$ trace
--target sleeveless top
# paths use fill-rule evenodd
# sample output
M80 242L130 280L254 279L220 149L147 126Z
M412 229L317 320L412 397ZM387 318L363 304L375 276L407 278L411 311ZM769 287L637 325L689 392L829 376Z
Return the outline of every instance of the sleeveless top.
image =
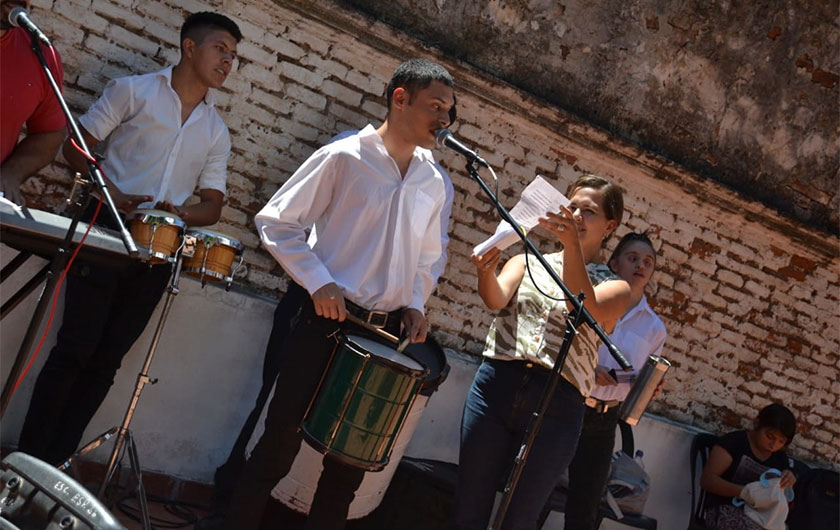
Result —
M531 274L526 270L522 281L514 298L495 318L488 332L483 355L488 358L502 360L519 360L536 363L551 370L558 355L565 331L568 312L564 301L550 298L563 299L563 293L534 256L527 256ZM588 397L595 385L594 371L597 364L599 339L589 326L581 325L570 349L561 372L562 376L576 387L584 397ZM606 281L619 279L606 265L593 263L585 265L592 284L596 286ZM546 259L558 275L562 277L563 252L546 255ZM545 296L536 289L536 285L551 298Z

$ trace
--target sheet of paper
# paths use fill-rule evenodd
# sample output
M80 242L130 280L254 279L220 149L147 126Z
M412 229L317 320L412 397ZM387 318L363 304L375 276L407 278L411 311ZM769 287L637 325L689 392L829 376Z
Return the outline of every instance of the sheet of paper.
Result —
M512 217L522 228L526 233L538 224L539 218L545 217L548 212L557 212L560 206L568 206L569 200L540 175L537 175L533 181L523 190L520 200L510 211ZM489 238L475 247L473 252L477 255L482 255L495 246L502 250L517 242L519 238L513 228L503 220L497 227L495 233Z

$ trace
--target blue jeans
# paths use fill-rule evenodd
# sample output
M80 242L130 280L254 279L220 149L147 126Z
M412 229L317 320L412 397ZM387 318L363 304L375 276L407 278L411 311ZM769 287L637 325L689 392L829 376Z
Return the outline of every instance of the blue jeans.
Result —
M496 491L504 485L532 414L537 408L539 400L549 376L548 370L518 361L485 360L477 372L465 404L462 422L458 482L453 513L449 528L453 530L485 530L489 522ZM561 378L533 445L507 513L502 530L535 529L541 511L575 452L584 414L584 398L572 384Z

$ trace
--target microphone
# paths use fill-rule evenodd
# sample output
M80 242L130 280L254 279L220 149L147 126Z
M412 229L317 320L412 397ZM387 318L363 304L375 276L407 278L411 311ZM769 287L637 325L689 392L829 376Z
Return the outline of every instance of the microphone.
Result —
M436 144L441 147L447 147L467 158L468 162L474 162L487 168L490 168L489 164L474 151L469 148L454 137L448 129L442 128L437 131L435 138Z
M9 21L12 26L17 27L21 27L48 47L52 46L48 38L30 18L28 12L22 7L15 7L9 14Z

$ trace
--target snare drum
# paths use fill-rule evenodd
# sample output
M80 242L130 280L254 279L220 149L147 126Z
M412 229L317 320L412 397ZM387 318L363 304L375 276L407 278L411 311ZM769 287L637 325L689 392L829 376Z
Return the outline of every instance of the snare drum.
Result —
M203 283L208 282L225 281L231 284L234 274L242 262L242 252L244 247L237 239L209 229L189 228L186 233L188 238L193 236L196 240L195 251L192 257L185 259L182 271L186 274L199 279ZM240 259L234 268L233 264L238 255Z
M350 465L372 471L379 471L387 465L393 444L399 432L428 371L415 361L387 346L359 336L348 335L340 341L314 400L303 421L302 430L304 438L316 449Z
M154 264L175 262L176 254L182 243L186 224L176 215L166 211L150 209L138 209L129 213L126 219L128 221L131 235L137 244L148 251L149 260Z

